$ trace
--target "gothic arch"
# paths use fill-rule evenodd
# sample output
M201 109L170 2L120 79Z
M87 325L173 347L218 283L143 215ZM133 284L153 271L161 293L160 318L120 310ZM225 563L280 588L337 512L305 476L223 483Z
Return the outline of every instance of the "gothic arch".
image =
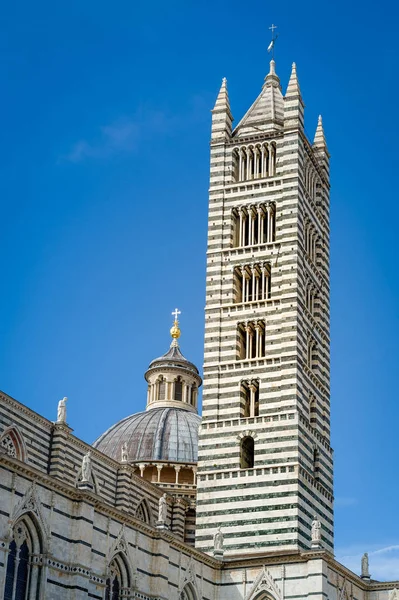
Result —
M146 523L150 525L152 525L153 520L152 517L152 511L147 500L144 497L139 503L136 510L135 515L135 517Z
M39 499L35 483L33 482L14 509L12 515L12 519L10 525L10 535L19 520L24 519L28 519L31 524L32 528L36 530L40 536L40 544L43 552L47 552L47 542L50 536L50 531L46 521L43 516L40 499Z
M184 587L180 593L179 598L179 600L198 600L198 596L194 587L193 584L189 583L184 586Z
M27 454L26 445L22 433L17 425L13 424L5 429L0 436L0 447L4 449L8 455L19 460L23 462L27 462Z
M118 600L121 598L128 598L132 597L133 589L135 586L136 576L136 572L133 568L130 557L129 548L125 535L125 527L123 524L119 533L107 556L107 563L105 600Z
M43 535L36 517L32 512L26 512L15 522L10 532L6 563L6 575L4 583L4 598L8 600L16 598L23 598L27 600L36 600L41 587L44 539Z
M117 552L109 563L107 569L106 579L105 600L119 600L122 598L127 598L131 597L130 595L132 584L132 579L127 557L121 552Z

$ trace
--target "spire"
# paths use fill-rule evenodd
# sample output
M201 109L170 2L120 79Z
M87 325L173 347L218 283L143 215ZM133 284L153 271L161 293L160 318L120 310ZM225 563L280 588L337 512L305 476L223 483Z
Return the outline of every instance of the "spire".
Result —
M212 140L227 139L231 136L233 118L231 112L227 86L227 81L224 77L212 112Z
M290 79L288 84L286 93L285 97L301 96L301 95L296 69L296 62L292 63L292 69Z
M244 137L256 133L260 131L264 133L281 129L283 125L284 115L284 103L281 89L280 80L276 72L274 58L270 62L270 70L266 77L260 94L236 127L233 133L234 137Z
M322 117L320 114L318 118L318 123L315 134L313 145L315 148L328 151L327 150L327 146L322 121Z
M212 112L216 112L223 111L230 112L230 105L227 87L227 79L224 77L216 100L214 108Z
M291 74L284 99L284 126L289 129L293 128L297 129L298 128L303 131L304 127L304 103L301 94L295 63L293 63Z

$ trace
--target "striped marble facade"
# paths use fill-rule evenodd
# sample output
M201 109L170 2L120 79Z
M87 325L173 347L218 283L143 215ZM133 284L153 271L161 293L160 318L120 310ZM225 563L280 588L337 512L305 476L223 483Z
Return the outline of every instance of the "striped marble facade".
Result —
M320 119L313 146L304 134L303 105L294 64L286 95L282 95L273 60L261 94L233 132L232 119L225 79L219 93L212 117L206 300L203 418L200 432L197 501L196 546L207 552L211 551L216 528L219 524L224 532L226 553L256 550L294 550L311 548L310 528L315 514L321 520L323 547L333 549L333 482L332 451L329 445L330 400L329 299L329 183L328 154ZM242 410L242 386L245 381L255 381L259 389L258 410L247 416ZM267 265L270 271L270 293L261 294L261 280L246 283L254 270L254 265ZM272 207L274 232L260 233L259 210L268 219L267 211L260 207ZM246 469L241 457L243 440L253 439L254 463ZM248 352L248 339L253 340Z

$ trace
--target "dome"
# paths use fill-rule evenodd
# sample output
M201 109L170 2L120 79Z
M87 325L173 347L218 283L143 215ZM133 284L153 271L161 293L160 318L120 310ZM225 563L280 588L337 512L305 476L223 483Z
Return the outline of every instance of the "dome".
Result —
M198 456L198 431L201 420L200 416L183 408L167 407L159 407L129 416L113 426L95 441L93 446L105 454L118 461L121 459L122 447L126 442L128 461L167 461L183 463L197 462Z

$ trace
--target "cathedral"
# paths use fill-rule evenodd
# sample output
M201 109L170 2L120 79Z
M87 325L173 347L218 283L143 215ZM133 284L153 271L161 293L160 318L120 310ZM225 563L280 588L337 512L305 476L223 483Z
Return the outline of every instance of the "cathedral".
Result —
M222 82L212 114L205 322L204 374L182 352L179 310L174 310L170 339L159 340L161 356L151 362L144 374L148 387L145 410L110 426L91 446L74 436L68 420L67 398L60 400L54 422L4 393L0 393L0 600L128 600L399 600L399 581L381 583L372 579L366 553L356 575L334 559L333 456L330 439L329 156L321 116L312 142L304 131L304 105L294 63L284 96L273 59L259 95L234 129L226 80ZM203 389L202 419L198 413L199 388Z

